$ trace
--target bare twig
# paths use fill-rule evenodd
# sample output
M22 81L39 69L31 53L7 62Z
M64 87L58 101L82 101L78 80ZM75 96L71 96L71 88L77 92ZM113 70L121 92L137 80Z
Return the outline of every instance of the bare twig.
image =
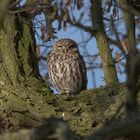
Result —
M70 18L66 20L68 21L67 22L72 25L76 27L80 28L94 36L96 33L97 32L90 27L82 24L78 22L73 22Z

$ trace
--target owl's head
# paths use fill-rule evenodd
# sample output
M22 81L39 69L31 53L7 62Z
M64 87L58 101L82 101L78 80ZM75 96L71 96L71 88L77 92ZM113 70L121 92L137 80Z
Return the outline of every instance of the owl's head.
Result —
M56 52L61 53L73 52L80 51L78 49L78 45L77 44L74 40L65 38L63 39L61 39L56 42L53 47L53 52L55 52L58 53Z

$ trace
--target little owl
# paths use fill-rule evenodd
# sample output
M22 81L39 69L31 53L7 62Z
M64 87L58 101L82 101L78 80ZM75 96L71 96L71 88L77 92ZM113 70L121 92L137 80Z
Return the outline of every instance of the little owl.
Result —
M54 87L58 88L57 89L60 93L75 94L79 93L81 91L86 89L87 87L87 79L85 63L83 57L80 55L77 43L74 41L70 39L61 39L54 44L52 52L49 55L47 60L48 64L48 73L51 81Z

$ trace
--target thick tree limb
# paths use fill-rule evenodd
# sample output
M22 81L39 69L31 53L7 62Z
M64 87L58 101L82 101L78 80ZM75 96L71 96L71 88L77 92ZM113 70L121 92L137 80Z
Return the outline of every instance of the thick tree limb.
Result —
M63 140L72 140L76 139L73 137L75 137L71 130L69 128L64 122L62 119L52 118L50 119L49 119L43 123L40 127L29 130L26 129L22 130L17 131L19 132L10 133L2 135L0 135L0 140L46 140L50 139Z
M130 135L131 137L131 135L139 137L140 135L140 118L136 118L131 120L129 119L123 120L119 121L121 120L112 123L111 125L106 126L102 128L98 131L93 134L92 135L89 140L111 140L115 138L118 138L128 136Z

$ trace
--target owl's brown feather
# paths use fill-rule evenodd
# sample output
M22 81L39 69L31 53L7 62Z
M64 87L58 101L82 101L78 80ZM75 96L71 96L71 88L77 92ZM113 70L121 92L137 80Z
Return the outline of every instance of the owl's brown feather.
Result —
M85 63L83 57L80 55L76 42L70 39L62 39L58 41L57 41L55 45L53 47L53 51L49 54L48 59L48 70L49 76L53 85L57 88L59 92L64 93L72 94L76 94L83 90L85 90L87 87L87 79Z

